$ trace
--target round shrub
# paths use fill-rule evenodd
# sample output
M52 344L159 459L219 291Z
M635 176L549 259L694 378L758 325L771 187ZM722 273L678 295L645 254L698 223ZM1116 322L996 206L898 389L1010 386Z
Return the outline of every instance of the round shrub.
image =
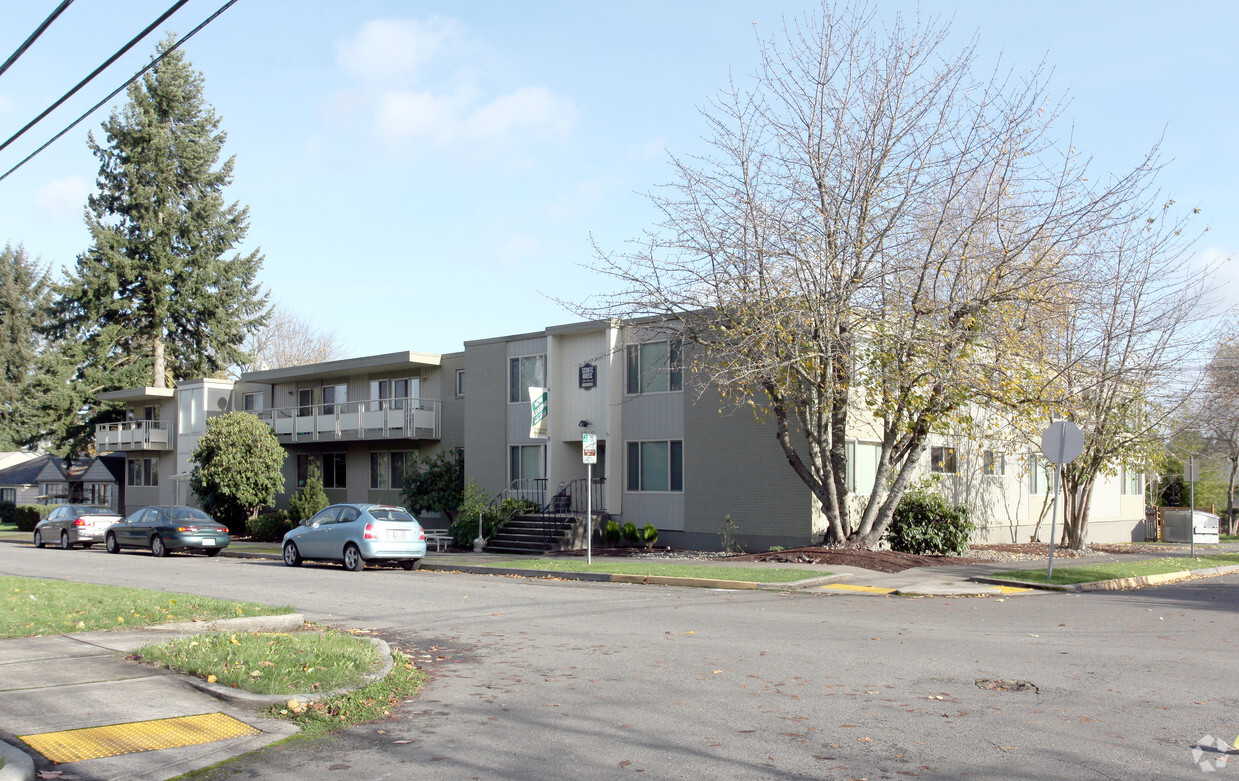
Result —
M277 511L260 515L247 520L246 527L248 534L252 540L260 542L277 542L283 540L283 535L293 527L286 511Z
M968 549L970 536L976 527L971 521L969 508L962 505L950 505L944 498L921 487L914 487L906 492L895 510L892 522L886 533L885 538L893 550L920 555L940 555L961 554Z
M13 524L16 510L16 505L12 502L4 501L0 503L0 524Z
M641 536L644 542L647 547L652 547L657 543L658 537L658 531L652 524L647 523L641 531Z
M19 531L32 532L40 520L50 514L51 511L61 505L16 505L14 512L13 521Z
M602 535L605 543L613 547L618 545L622 535L622 530L618 523L613 520L608 521L603 529Z
M622 528L622 535L625 542L631 544L637 544L640 538L637 528L633 522L626 522Z

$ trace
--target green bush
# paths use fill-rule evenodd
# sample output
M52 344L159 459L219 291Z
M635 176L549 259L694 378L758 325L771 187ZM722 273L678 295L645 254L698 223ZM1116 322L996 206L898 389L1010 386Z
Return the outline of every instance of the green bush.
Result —
M625 522L622 528L622 535L625 542L629 544L637 544L640 538L637 528L633 522Z
M970 518L970 509L962 505L952 506L941 496L932 492L923 486L916 486L905 493L895 510L893 519L884 537L894 551L924 555L938 555L961 554L968 549L970 535L976 529Z
M247 533L252 540L259 542L277 542L282 540L284 534L295 526L289 520L288 513L282 510L260 515L247 521L246 526Z
M484 539L491 539L514 515L538 512L539 508L536 503L522 499L508 498L499 504L482 510L482 531ZM478 533L478 519L476 509L459 514L449 527L448 531L454 545L458 547L471 548ZM466 491L466 500L461 504L477 504L469 502L468 485Z
M14 507L13 520L19 531L32 532L39 521L49 515L51 511L61 505L18 505Z
M296 526L303 520L310 518L330 504L324 490L317 458L310 458L306 482L305 486L298 490L289 500L288 516L291 523Z
M659 534L657 528L648 522L641 531L641 536L646 546L652 548L657 542Z
M611 520L606 523L602 533L603 538L607 545L614 547L618 545L622 536L622 530L618 523L613 520Z
M16 510L16 506L13 502L5 501L0 503L0 524L13 524Z

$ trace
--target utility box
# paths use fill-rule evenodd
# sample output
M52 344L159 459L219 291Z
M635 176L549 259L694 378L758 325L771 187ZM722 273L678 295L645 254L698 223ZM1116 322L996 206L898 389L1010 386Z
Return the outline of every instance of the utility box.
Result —
M1219 543L1219 517L1215 514L1197 510L1166 508L1163 512L1163 538L1166 542L1189 543Z

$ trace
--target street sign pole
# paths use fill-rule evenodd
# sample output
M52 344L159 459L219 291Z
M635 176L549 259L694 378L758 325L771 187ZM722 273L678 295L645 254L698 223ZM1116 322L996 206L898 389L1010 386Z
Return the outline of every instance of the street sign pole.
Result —
M1189 483L1190 487L1189 497L1190 511L1189 517L1190 551L1190 556L1194 558L1195 517L1194 486L1197 477L1194 464L1194 456L1189 457L1189 476L1191 479Z
M1070 463L1082 453L1083 445L1083 435L1079 428L1069 421L1059 421L1050 425L1042 434L1041 451L1048 460L1056 464L1052 503L1052 516L1047 573L1047 583L1052 579L1053 560L1056 532L1056 521L1058 497L1062 480L1062 468L1065 463Z
M593 432L587 431L582 433L582 453L583 461L587 468L587 564L592 564L592 465L597 461L597 435Z

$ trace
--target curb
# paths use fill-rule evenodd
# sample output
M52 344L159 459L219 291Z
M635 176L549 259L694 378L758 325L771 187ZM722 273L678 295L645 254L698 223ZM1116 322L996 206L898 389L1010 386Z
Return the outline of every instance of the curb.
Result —
M532 578L552 578L567 580L632 584L744 590L783 590L807 588L845 578L847 575L833 574L797 581L770 583L703 578L580 572L576 571L534 570L518 568L472 565L423 564L421 570L470 574L513 576Z
M35 770L32 758L20 749L0 740L0 759L4 760L0 770L0 781L29 781L35 778Z
M259 710L286 703L293 699L303 702L313 702L327 697L354 691L388 676L394 667L394 662L389 645L382 639L367 637L379 653L380 669L365 675L363 683L356 686L344 687L330 691L304 694L258 694L206 681L197 677L182 675L178 676L187 685L204 693L234 705L254 710Z
M183 622L147 625L138 628L145 631L157 632L162 631L180 632L190 634L210 632L288 632L300 630L305 623L304 615L300 613L276 614L275 615L232 618L193 622Z
M1208 577L1239 573L1239 564L1192 570L1184 570L1167 573L1074 584L1052 584L978 576L973 576L972 581L1072 593L1099 591L1113 591L1161 585L1201 576Z

